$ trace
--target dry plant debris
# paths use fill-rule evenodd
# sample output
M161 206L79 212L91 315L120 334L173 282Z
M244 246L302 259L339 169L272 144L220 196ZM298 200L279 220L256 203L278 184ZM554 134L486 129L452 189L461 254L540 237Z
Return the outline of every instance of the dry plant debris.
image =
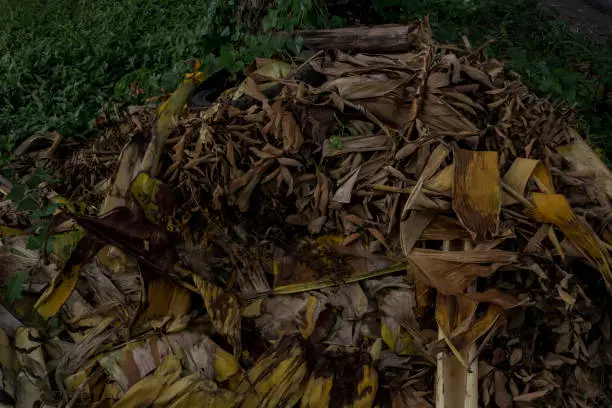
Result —
M34 152L26 145L15 169L23 172L33 164L47 166L69 182L57 187L70 200L56 213L49 231L56 244L40 253L27 249L23 230L27 221L8 200L0 202L3 224L1 253L5 281L26 267L28 275L23 297L1 307L0 405L21 407L91 406L144 407L433 407L436 359L456 358L462 371L477 372L480 406L550 406L587 407L612 403L609 291L612 280L609 251L612 247L610 173L572 128L571 113L533 96L514 73L507 71L501 62L485 58L481 48L436 43L426 22L411 24L402 54L351 53L335 49L317 51L299 64L261 58L245 72L246 79L206 107L186 105L189 95L208 85L198 73L191 74L161 108L139 107L103 120L103 137L68 161L61 159L62 144L51 138L52 148ZM82 189L82 169L75 157L87 157L92 177ZM126 145L111 156L103 149L119 140ZM368 34L386 33L383 26Z

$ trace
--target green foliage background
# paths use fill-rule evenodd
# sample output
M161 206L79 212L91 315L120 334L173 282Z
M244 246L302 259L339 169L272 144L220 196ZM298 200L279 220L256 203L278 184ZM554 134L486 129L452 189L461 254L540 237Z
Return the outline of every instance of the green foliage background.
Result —
M201 58L208 73L223 68L233 72L239 72L256 57L297 53L301 46L300 39L290 35L296 28L325 28L346 24L349 11L359 15L364 23L397 23L421 18L428 11L437 38L443 41L457 41L465 34L475 46L490 38L497 40L489 50L491 56L506 60L539 95L562 101L578 109L582 130L608 154L612 154L611 78L612 54L608 45L596 44L538 6L537 0L353 0L345 10L333 8L341 17L331 16L319 0L277 0L272 7L265 7L238 22L240 3L235 0L0 0L0 116L0 152L6 156L18 142L34 133L54 129L67 136L86 137L97 114L113 98L138 104L164 90L172 90L190 66L190 59ZM129 92L133 82L144 91L139 96ZM287 37L271 36L272 31L288 32Z
M282 0L259 16L262 23L256 33L252 33L253 21L237 22L239 6L231 0L0 0L0 128L0 151L7 153L20 141L34 133L54 129L67 136L86 136L91 129L92 120L111 97L140 103L147 97L159 94L161 89L173 90L184 73L190 70L190 59L197 58L204 60L204 68L210 71L224 68L236 73L256 57L264 57L283 52L297 52L300 47L299 40L268 35L271 30L291 31L297 27L329 27L326 15L309 0ZM145 92L140 95L130 95L130 85L134 81Z

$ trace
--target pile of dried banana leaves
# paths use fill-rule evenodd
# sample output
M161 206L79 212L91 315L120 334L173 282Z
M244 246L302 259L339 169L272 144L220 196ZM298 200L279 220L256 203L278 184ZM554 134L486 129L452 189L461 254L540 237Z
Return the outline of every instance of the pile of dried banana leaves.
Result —
M20 407L384 407L519 406L593 407L612 404L612 348L609 306L612 180L608 170L572 127L572 113L530 94L518 75L505 69L502 62L485 58L486 48L436 43L426 22L410 24L401 53L360 52L358 43L309 52L296 61L257 59L234 88L217 90L196 68L167 100L156 107L119 108L99 121L99 136L86 147L62 149L63 141L41 151L34 143L23 148L13 168L27 180L38 166L53 172L60 181L39 185L45 199L57 204L41 251L27 248L30 217L9 200L0 201L2 280L13 284L18 273L28 271L19 296L4 293L0 319L0 405ZM465 377L463 385L454 386L450 369Z

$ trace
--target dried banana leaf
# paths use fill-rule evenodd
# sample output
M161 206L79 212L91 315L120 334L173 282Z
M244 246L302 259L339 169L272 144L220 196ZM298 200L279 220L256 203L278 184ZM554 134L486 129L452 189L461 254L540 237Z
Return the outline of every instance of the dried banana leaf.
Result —
M455 161L453 192L453 209L461 222L471 233L474 240L485 240L498 235L499 225L499 219L501 208L501 191L497 152L470 151L458 149L454 151Z

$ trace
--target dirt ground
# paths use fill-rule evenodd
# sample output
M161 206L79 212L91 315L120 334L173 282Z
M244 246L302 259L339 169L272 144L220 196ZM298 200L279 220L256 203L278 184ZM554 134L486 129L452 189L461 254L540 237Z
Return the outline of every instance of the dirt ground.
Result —
M600 41L604 42L612 36L612 0L543 0L543 3L558 11L561 15L572 23L578 31L582 31Z

